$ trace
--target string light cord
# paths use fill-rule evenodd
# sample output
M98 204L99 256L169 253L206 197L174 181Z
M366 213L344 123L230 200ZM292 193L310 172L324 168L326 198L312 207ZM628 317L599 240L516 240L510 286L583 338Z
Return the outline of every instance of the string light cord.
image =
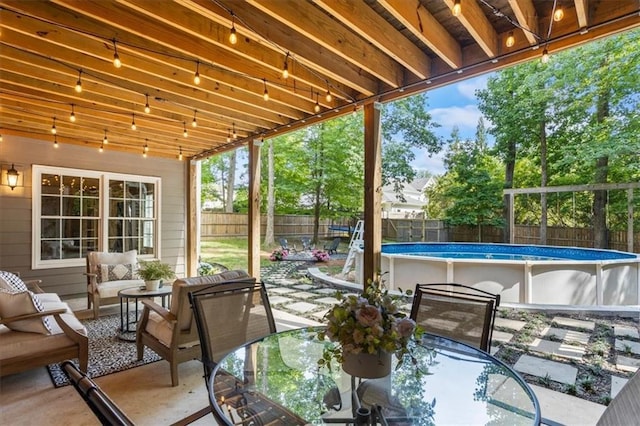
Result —
M539 34L524 26L523 26L518 22L487 1L488 0L479 0L479 2L490 9L494 15L505 19L512 25L517 28L523 31L531 34L539 43L545 40L539 35Z

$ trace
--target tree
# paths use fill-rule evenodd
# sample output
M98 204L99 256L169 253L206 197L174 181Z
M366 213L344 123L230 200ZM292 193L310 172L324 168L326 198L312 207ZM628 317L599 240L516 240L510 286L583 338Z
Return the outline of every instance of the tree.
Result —
M273 245L275 240L274 237L274 217L275 199L274 192L275 194L274 183L274 146L273 141L268 141L267 168L268 179L267 182L267 209L266 228L264 244L267 246Z

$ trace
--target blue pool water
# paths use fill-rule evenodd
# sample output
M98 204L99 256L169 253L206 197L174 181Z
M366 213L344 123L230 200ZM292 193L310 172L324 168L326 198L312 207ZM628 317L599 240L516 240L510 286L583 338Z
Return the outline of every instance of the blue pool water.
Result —
M382 244L382 253L447 258L479 259L514 260L565 260L588 261L636 259L637 255L616 251L569 247L498 244L466 243L395 243L395 244Z

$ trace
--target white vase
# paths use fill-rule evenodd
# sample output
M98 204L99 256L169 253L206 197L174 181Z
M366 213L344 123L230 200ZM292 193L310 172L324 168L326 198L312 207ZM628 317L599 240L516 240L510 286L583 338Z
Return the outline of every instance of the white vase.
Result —
M147 280L149 281L145 281L145 284L146 290L150 291L154 291L159 289L160 283L161 280Z
M361 353L357 354L344 354L342 367L344 371L352 376L364 378L381 378L389 375L391 371L391 353L381 351L376 354Z

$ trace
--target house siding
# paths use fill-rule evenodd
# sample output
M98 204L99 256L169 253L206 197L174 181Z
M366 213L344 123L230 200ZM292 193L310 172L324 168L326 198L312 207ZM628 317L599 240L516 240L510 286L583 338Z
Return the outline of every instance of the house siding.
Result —
M44 290L64 295L72 295L86 293L85 267L75 267L31 270L32 230L32 164L41 165L161 177L160 246L160 258L174 267L177 276L184 276L186 269L187 167L188 163L170 159L149 157L145 158L138 154L109 151L108 145L103 153L97 152L97 143L92 148L61 143L59 149L53 149L52 142L3 134L3 140L0 144L0 164L14 163L23 176L23 186L12 190L6 186L0 186L0 269L19 273L25 279L40 279Z

